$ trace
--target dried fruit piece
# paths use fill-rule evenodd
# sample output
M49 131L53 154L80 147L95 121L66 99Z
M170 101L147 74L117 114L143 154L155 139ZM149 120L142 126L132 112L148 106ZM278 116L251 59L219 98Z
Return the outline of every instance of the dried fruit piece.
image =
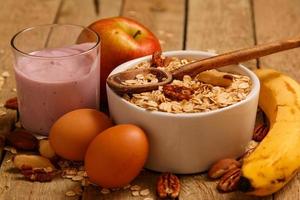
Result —
M231 85L233 81L233 76L228 74L228 73L217 71L219 70L212 69L214 70L210 70L199 73L195 78L199 81L209 84L217 86L227 87Z
M158 177L157 184L157 193L160 199L161 198L163 199L168 198L172 198L174 199L178 197L179 196L180 188L180 183L178 177L170 173L165 173Z
M192 89L182 86L172 85L168 84L163 86L163 92L166 97L171 99L172 100L176 101L189 100L194 92Z
M230 192L236 190L241 176L241 172L240 168L234 168L229 171L221 178L219 184L218 182L217 189L221 192Z
M18 108L18 104L17 97L12 97L14 98L9 99L6 101L4 106L9 109L17 110Z
M51 168L25 168L21 169L21 172L27 180L33 181L46 182L50 181L54 178L56 174L54 170L50 167Z
M252 139L256 141L257 142L261 142L267 134L269 132L269 128L268 125L267 125L263 123L258 125L257 125L254 130L253 137Z
M44 157L51 159L55 157L56 156L55 152L51 146L49 140L45 139L41 139L43 140L39 140L39 153Z
M241 163L234 159L228 158L224 159L222 159L218 161L212 165L208 172L208 175L209 177L214 179L219 178L229 171L235 168L237 168L241 167Z
M14 147L19 150L34 150L36 149L38 145L38 141L35 136L33 136L30 132L24 131L16 131L7 135L7 140L8 144Z
M55 168L48 158L41 157L43 156L33 155L19 154L15 156L14 155L13 162L15 166L16 167L21 170L24 169L44 168L51 168L54 170Z

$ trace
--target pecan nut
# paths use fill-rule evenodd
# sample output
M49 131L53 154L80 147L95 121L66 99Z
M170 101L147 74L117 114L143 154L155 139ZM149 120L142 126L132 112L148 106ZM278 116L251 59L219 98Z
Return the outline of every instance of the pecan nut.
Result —
M258 125L257 125L254 130L253 137L252 139L257 142L261 142L267 134L269 130L268 124L267 126L265 123L263 123Z
M240 180L241 175L241 171L240 168L236 168L232 169L222 176L219 183L218 182L217 189L221 192L231 192L237 189L239 180Z
M212 165L208 172L208 175L209 177L214 179L219 178L225 174L229 171L233 169L241 167L241 163L238 161L234 159L226 158L228 159L223 159L218 161Z
M162 53L161 51L157 51L152 54L151 67L164 67L168 66L172 59L168 57L164 57L163 58Z
M172 100L176 101L189 100L192 96L194 92L192 89L183 86L179 86L167 84L163 86L163 92L166 97Z
M19 150L33 150L37 149L39 143L36 137L31 134L30 132L24 131L16 131L7 135L7 140L8 144L14 147Z
M177 176L174 175L170 173L165 173L158 177L157 184L157 193L159 197L160 198L164 199L169 198L175 199L176 198L179 196L180 188L180 182Z
M50 181L55 177L56 173L52 168L23 168L22 167L21 172L27 180L33 181L46 182Z
M14 98L9 99L6 101L4 106L9 109L17 110L18 108L18 104L17 97L12 97Z

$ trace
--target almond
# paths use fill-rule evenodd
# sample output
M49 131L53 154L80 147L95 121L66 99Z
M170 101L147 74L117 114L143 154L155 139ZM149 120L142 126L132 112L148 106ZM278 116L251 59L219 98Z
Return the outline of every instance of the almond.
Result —
M14 155L13 162L15 166L16 167L21 170L26 169L43 168L50 168L55 169L54 165L51 163L49 159L43 157L38 155L33 155L19 154L15 156Z
M14 147L19 150L35 150L38 146L38 141L35 136L33 136L30 132L24 131L16 131L7 135L7 140L8 144Z
M4 106L9 109L17 110L18 108L18 102L17 97L15 97L10 99L9 99L6 101Z
M45 139L41 139L43 140L39 140L39 151L40 155L46 158L52 159L53 158L56 156L55 152L51 146L49 140Z

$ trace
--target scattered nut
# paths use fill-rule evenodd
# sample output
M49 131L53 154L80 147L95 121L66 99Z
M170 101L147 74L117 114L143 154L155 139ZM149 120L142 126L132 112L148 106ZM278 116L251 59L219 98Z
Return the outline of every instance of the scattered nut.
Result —
M208 176L211 178L215 179L219 178L229 171L235 168L237 168L241 167L241 163L234 159L226 158L228 159L222 159L218 161L212 165L208 172Z
M252 139L257 142L261 142L267 134L269 132L269 128L266 124L262 123L262 124L257 125L254 130L253 137Z
M27 180L33 181L46 182L51 181L54 177L56 174L53 170L52 168L23 168L22 167L21 172Z
M178 177L170 173L165 173L158 177L157 184L157 193L160 199L161 198L163 199L168 198L172 198L174 199L178 197L179 196L180 188L180 183Z
M39 140L39 152L42 156L50 159L55 157L56 156L55 152L51 146L49 140L45 139L41 139L43 140Z
M19 155L14 156L13 160L14 166L21 170L24 169L44 168L50 168L55 169L55 168L52 163L48 159L41 156L35 155L17 154Z
M217 189L221 192L230 192L236 190L241 176L241 170L239 168L236 168L232 169L222 176L219 183L218 182Z
M6 101L4 106L9 109L17 110L18 108L18 102L17 97L15 97L10 99L9 99Z
M7 135L7 140L8 144L14 147L19 150L34 150L36 149L38 145L38 141L35 136L33 136L30 132L24 131L16 131Z

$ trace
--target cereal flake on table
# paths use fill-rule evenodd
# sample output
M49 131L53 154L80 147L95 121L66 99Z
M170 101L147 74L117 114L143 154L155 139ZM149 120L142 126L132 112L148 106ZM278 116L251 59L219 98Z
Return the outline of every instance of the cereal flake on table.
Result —
M166 96L163 90L163 86L161 86L156 90L134 94L124 94L122 98L140 107L150 111L159 111L171 113L189 113L204 112L219 109L236 103L246 98L250 92L252 86L250 78L247 76L230 73L223 73L232 77L232 82L229 87L224 87L210 84L199 81L195 78L185 75L182 80L173 80L170 85L181 87L193 91L190 96L191 97L181 100L175 100ZM122 84L129 85L135 85L152 83L158 81L154 74L145 75L139 74L132 80L127 80ZM172 57L170 62L165 66L159 66L156 68L170 72L177 69L178 69L183 65L193 61L192 60L180 59L176 57ZM135 69L147 68L151 67L151 63L147 61L139 63L132 68ZM210 72L219 72L214 69Z

